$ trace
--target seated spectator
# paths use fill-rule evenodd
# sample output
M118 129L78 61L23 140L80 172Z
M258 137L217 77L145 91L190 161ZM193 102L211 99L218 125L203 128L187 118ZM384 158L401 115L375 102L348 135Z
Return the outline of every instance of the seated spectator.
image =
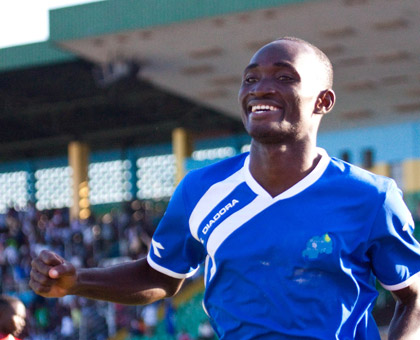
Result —
M5 295L0 295L0 340L20 340L16 337L21 334L25 326L26 322L26 309L23 303L17 298Z
M209 321L208 320L204 320L199 324L198 331L198 340L211 340L215 339L215 333Z
M192 340L192 338L190 334L185 330L182 330L179 334L177 338L177 340Z

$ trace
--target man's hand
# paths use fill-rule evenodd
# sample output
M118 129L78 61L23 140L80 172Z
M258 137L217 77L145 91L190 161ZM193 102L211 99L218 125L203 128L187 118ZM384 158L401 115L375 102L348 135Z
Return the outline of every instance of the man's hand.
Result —
M72 264L53 252L43 250L32 262L32 269L30 275L30 280L29 284L36 294L46 297L62 297L71 293L71 289L75 287L77 277L75 268Z
M53 252L43 251L32 262L30 286L37 294L49 298L58 298L67 295L77 295L92 299L96 299L124 304L148 304L161 299L172 296L178 292L184 280L171 277L155 270L148 263L146 258L127 262L104 268L75 269L72 264Z

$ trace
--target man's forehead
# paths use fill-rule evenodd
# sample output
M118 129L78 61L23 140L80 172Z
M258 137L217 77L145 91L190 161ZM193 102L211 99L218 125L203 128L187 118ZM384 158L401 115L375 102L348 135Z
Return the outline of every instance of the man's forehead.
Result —
M280 62L293 62L300 59L305 58L312 58L315 56L314 51L304 44L298 41L288 40L276 40L260 48L250 60L250 64L258 64L258 61L262 59L270 59L273 63Z
M249 65L245 68L244 73L247 73L250 68L257 68L262 65L269 66L279 66L283 68L288 68L294 72L296 72L301 76L315 78L320 78L322 75L318 73L325 68L319 67L322 64L320 59L311 47L299 41L289 40L283 39L285 40L276 40L264 46L259 50L255 54L250 61Z

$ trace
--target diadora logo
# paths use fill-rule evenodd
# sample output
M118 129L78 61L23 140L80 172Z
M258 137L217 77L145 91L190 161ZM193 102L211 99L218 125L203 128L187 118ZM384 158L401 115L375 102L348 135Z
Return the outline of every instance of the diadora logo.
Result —
M239 201L235 199L233 199L232 202L231 202L227 204L216 213L212 218L205 226L202 231L203 233L204 234L208 234L207 233L214 223L230 209L234 207Z

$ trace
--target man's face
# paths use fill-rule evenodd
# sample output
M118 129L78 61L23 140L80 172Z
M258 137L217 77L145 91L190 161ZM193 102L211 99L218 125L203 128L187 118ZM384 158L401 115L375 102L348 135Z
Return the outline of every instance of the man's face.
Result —
M239 101L242 107L242 118L245 128L253 139L265 143L286 143L302 139L316 132L322 115L314 113L318 96L325 87L323 69L317 57L310 48L298 42L285 40L280 40L266 45L255 54L244 72L242 83L239 93Z

